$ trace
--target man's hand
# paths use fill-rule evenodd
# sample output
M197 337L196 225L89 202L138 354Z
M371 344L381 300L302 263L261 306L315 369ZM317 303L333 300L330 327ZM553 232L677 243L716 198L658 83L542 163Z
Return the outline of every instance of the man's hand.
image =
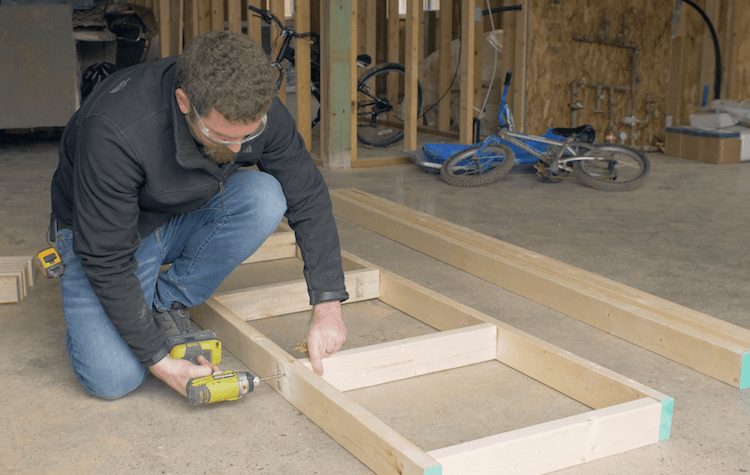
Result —
M340 349L346 338L346 329L341 316L341 305L339 301L320 303L313 308L312 324L309 331L307 341L307 345L310 361L316 374L322 375L324 371L322 364L322 359L333 355Z
M152 373L182 395L187 397L186 390L187 383L190 379L207 376L220 371L219 367L212 364L201 355L196 359L201 365L196 365L187 360L179 359L173 359L169 354L157 363L149 368Z

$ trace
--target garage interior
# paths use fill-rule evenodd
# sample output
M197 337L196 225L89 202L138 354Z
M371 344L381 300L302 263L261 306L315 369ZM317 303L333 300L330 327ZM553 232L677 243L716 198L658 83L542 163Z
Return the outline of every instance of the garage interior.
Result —
M685 2L550 0L358 1L248 2L269 9L299 31L314 30L331 40L321 45L322 64L346 63L345 75L325 75L321 104L352 106L352 83L364 71L350 60L357 54L370 54L374 65L397 61L422 88L420 112L405 104L404 140L378 149L358 144L352 114L322 114L320 125L308 128L315 110L299 67L280 90L332 192L355 189L467 229L736 326L738 334L750 330L748 256L750 177L742 113L750 96L748 57L750 4L745 0L708 0ZM354 447L377 454L385 447L370 439L342 440L320 426L265 381L238 401L195 407L152 376L129 396L110 402L93 397L76 381L65 347L65 328L58 279L46 279L37 271L17 302L0 304L3 340L9 359L2 369L4 405L0 413L0 474L204 474L327 474L416 473L399 457L366 464L352 453ZM628 322L605 331L479 277L352 220L337 216L342 250L605 369L675 399L669 437L603 457L596 455L616 434L601 433L592 422L586 453L560 468L542 459L534 470L500 462L482 473L642 474L730 474L750 472L750 396L743 383L731 384L626 338ZM80 102L83 71L99 61L117 63L117 35L75 27L74 16L92 12L84 2L0 2L0 83L4 84L0 106L0 257L33 256L44 248L50 210L49 191L61 130ZM347 398L424 452L500 434L508 434L589 412L592 408L507 365L491 361L346 392ZM452 187L417 159L424 143L469 144L494 132L505 71L514 71L508 98L518 131L540 135L550 127L595 126L598 142L624 144L646 153L652 169L641 187L625 192L600 192L573 180L545 183L531 170L519 166L492 184L476 187ZM273 55L277 31L247 13L248 0L153 1L126 3L148 26L138 63L181 52L182 42L211 29L237 29L254 36ZM343 305L348 350L436 333L435 329L378 300ZM294 258L256 263L226 280L220 292L301 279L301 264ZM295 359L305 356L295 349L304 338L309 311L255 320L251 325ZM226 343L221 369L252 370ZM688 360L705 349L663 340ZM562 442L551 430L542 443L551 447ZM481 473L469 468L418 473ZM731 120L726 131L705 124ZM531 458L545 452L524 444ZM412 99L417 84L410 84L404 101ZM576 306L575 294L559 298ZM738 352L750 355L750 339ZM451 48L450 63L438 53ZM481 11L517 7L486 15ZM298 57L308 54L296 42ZM546 286L528 292L544 294Z

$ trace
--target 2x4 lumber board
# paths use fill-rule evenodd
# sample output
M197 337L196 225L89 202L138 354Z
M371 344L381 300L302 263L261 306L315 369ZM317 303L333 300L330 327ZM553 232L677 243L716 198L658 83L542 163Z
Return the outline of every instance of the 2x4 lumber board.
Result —
M661 432L664 439L669 437L672 422L673 398L562 349L424 287L346 252L342 252L343 261L380 271L380 300L398 310L441 331L485 323L495 325L498 329L496 358L502 363L590 407L597 409L646 397L660 401L662 408Z
M283 41L280 32L277 28L271 28L271 37L270 41L271 45L271 57L275 60L282 46ZM285 2L281 0L271 0L268 8L277 18L281 19L282 23L286 21L285 8ZM285 105L287 101L286 86L286 73L282 77L282 81L278 90L278 96Z
M330 169L351 169L351 149L356 146L356 142L352 142L352 121L351 116L353 112L351 100L351 48L352 28L351 9L353 0L321 0L321 36L327 39L321 47L321 63L323 67L321 73L321 107L320 154L324 167Z
M475 15L474 1L469 0L463 0L461 3L461 19L463 36L461 48L466 54L461 54L460 65L460 108L459 125L460 137L459 142L463 144L469 144L473 143L473 129L474 107L473 100L474 70L474 55L475 31L474 27Z
M278 259L291 258L296 256L296 239L293 231L277 231L270 235L263 244L256 252L242 263L246 264Z
M750 346L750 330L688 308L587 271L575 267L447 221L376 196L354 189L336 191L341 195L405 219L421 227L432 230L538 270L546 272L587 288L593 288L611 298L647 310L668 319L694 328L699 331L746 347Z
M405 75L404 86L405 90L404 111L405 120L404 125L404 142L403 147L407 150L417 150L417 126L418 106L417 102L419 67L419 40L421 31L420 26L420 21L422 10L422 0L407 0L406 5L405 42Z
M352 6L351 19L351 37L350 60L350 84L357 84L358 74L357 50L358 40L358 6L356 0L350 5ZM350 142L352 145L350 149L350 161L353 169L358 159L358 149L357 124L358 118L357 111L353 109L350 115ZM358 92L355 88L350 88L350 104L356 104Z
M297 38L295 42L295 70L296 122L298 126L298 130L306 145L307 150L311 151L312 138L311 123L311 63L310 56L311 52L310 43L306 38ZM295 2L295 29L300 32L310 32L310 5L308 1Z
M7 256L5 257L0 257L0 267L4 264L18 264L24 266L24 270L26 282L29 287L32 287L34 284L33 269L33 264L34 258L31 256Z
M483 475L518 474L543 474L599 459L656 443L659 439L658 422L660 415L660 406L658 402L645 398L602 409L500 434L461 444L427 452L443 465L442 475L458 475L462 474Z
M19 291L18 276L8 276L0 275L0 304L13 303L19 303L21 299Z
M210 23L211 27L211 31L224 31L224 0L210 0L211 16Z
M242 33L242 0L226 0L226 5L228 30L233 32Z
M258 45L262 45L262 19L252 11L248 10L247 13L247 18L248 26L247 33ZM247 0L247 4L259 8L263 8L263 0Z
M496 285L666 357L740 389L750 388L750 352L747 347L705 333L685 324L669 320L646 309L619 301L594 288L586 288L541 270L535 269L418 225L368 205L343 198L338 193L332 193L335 214Z
M438 103L437 114L437 128L441 131L450 131L451 95L449 89L451 85L453 72L451 47L452 37L453 9L453 0L440 0L439 21L439 70L438 89L440 96L448 90L446 98Z
M399 9L399 1L388 1L388 17L387 28L389 41L387 43L387 61L392 62L401 63L400 53L401 49L401 33Z
M235 291L215 293L213 298L247 321L304 311L311 309L306 281L302 279L297 281L263 286ZM378 298L379 292L379 272L375 269L362 269L345 272L345 285L350 297L345 303L349 303Z
M27 296L27 287L26 268L25 264L15 264L7 263L5 264L0 264L0 277L12 278L15 280L18 294L21 300Z
M212 298L203 304L191 309L191 316L201 327L213 330L226 348L260 377L284 374L271 383L271 387L375 473L381 475L442 475L441 466L437 461L332 386L224 306Z
M486 323L478 325L444 332L433 333L405 339L373 345L367 347L341 351L325 360L325 371L323 379L340 391L344 392L466 366L496 359L497 347L497 329L494 325ZM299 360L308 367L313 368L308 358Z

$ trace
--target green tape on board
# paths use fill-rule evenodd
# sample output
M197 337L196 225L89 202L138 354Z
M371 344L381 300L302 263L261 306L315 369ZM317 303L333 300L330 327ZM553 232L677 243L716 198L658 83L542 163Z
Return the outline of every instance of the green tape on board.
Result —
M424 475L442 475L442 465L438 465L436 466L430 467L426 469L425 468Z
M746 353L743 355L742 362L740 372L740 379L739 390L750 388L750 353Z
M660 423L660 429L659 440L661 441L669 439L671 432L672 422L673 416L674 398L668 397L660 401L662 408Z

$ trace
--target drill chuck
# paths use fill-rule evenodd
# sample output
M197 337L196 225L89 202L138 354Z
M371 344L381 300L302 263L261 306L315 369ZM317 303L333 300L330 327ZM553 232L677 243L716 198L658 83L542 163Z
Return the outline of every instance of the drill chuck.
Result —
M243 395L253 391L254 387L259 384L259 378L247 372L224 371L224 372L200 378L191 379L188 383L186 389L189 402L193 405L210 404L225 401L233 401L242 397Z

